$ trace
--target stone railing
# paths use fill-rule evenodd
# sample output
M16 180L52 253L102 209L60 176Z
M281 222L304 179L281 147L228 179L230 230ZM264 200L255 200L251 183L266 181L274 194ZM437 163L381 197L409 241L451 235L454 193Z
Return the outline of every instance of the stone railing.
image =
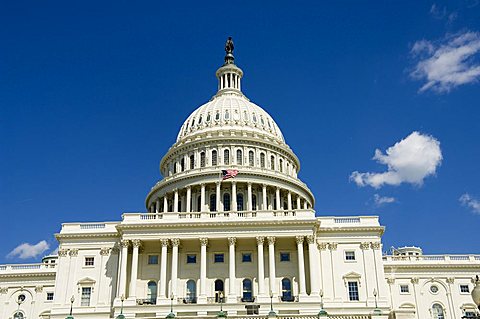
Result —
M83 233L90 233L90 232L94 233L117 232L116 227L118 224L118 222L105 222L101 223L63 223L62 225L61 234L76 233L82 232Z
M387 262L393 262L391 263L400 262L415 262L436 263L440 262L449 263L466 263L464 262L470 263L475 262L480 263L480 255L420 255L416 256L410 255L404 256L406 255L390 255L386 256L383 256L383 260Z
M378 216L340 216L332 217L326 216L328 217L319 217L320 225L322 227L330 228L347 227L373 227L380 226L379 219L378 221Z
M27 272L41 272L47 270L52 270L54 271L56 267L56 264L34 263L30 264L16 264L0 265L0 274L18 273Z
M272 220L272 218L293 219L297 220L300 219L313 220L315 217L315 212L310 209L305 210L301 209L299 210L279 210L275 211L269 210L265 211L261 210L253 211L239 211L217 212L178 212L156 213L124 213L122 216L124 223L138 223L167 221L190 220L238 220L249 219Z
M318 319L318 315L312 315L290 314L277 314L275 318L278 319ZM353 314L351 315L345 314L340 315L329 315L327 319L370 319L373 317L370 315L357 315ZM228 315L228 319L264 319L268 317L265 315ZM218 318L214 315L206 316L185 316L179 315L175 318L182 319L191 319L195 318L197 319L210 318ZM141 317L147 319L154 319L159 317Z

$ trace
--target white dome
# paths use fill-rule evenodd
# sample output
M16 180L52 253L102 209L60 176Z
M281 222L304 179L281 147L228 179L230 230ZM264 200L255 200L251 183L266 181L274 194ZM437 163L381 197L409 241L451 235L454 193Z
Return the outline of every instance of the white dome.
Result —
M177 138L177 142L196 134L201 133L205 133L209 131L237 129L265 135L273 139L282 144L286 143L278 126L267 112L257 105L249 101L249 99L239 92L229 91L224 92L220 92L207 103L196 109L187 119L182 126Z

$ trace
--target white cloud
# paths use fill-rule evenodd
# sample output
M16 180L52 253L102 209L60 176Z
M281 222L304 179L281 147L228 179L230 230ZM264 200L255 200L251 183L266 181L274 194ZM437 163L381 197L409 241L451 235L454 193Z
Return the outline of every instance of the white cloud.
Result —
M34 245L27 243L23 243L18 246L11 251L7 256L7 258L10 258L17 257L21 259L35 258L44 252L49 249L49 244L44 240L41 241Z
M470 194L466 193L459 198L460 203L464 206L469 208L475 213L480 214L480 200L473 198Z
M362 173L356 171L351 174L350 179L355 182L358 186L370 186L378 189L384 185L399 185L402 183L408 183L418 185L422 185L425 178L435 174L437 168L441 163L442 159L442 155L440 147L440 142L432 136L422 134L418 132L414 131L409 136L387 149L385 155L377 148L373 159L380 163L388 166L388 170L380 173L374 173L370 172Z
M425 81L425 84L420 88L420 92L431 90L441 93L448 92L452 89L460 85L475 82L480 78L480 65L474 59L480 51L480 33L476 32L465 32L460 34L445 37L443 40L436 42L422 40L415 42L411 50L413 57L418 60L410 76L415 79Z
M396 199L393 197L383 196L377 195L379 194L374 194L374 202L376 206L381 206L385 204L388 204L396 202Z

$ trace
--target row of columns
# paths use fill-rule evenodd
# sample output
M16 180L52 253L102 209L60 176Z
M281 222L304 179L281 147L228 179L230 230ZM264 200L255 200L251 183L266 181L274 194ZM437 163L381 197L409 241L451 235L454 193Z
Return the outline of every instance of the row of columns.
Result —
M275 191L275 201L277 209L294 210L293 206L292 197L294 196L291 191L287 191L287 207L282 207L281 188L276 186ZM200 186L200 203L201 207L197 207L198 211L206 211L206 186L204 182ZM236 211L237 188L236 181L232 181L230 186L231 196L231 210ZM192 200L192 186L186 186L186 203L185 212L190 213L192 210L191 204ZM252 200L253 196L252 187L252 183L247 183L247 211L253 211ZM216 193L216 210L220 212L221 204L221 182L216 182L215 195ZM261 210L267 210L267 184L262 184L262 195ZM179 209L178 205L179 201L179 189L173 189L173 212L178 213ZM157 198L156 201L151 203L150 208L150 213L161 213L161 205L160 198ZM169 208L167 195L163 196L163 212L168 212ZM296 195L296 202L295 209L302 209L302 199L300 195ZM303 209L308 209L308 203L306 199L303 199Z
M258 267L257 271L258 285L258 295L266 297L270 293L277 295L275 257L275 247L276 237L272 236L265 237L259 236L256 237L257 247ZM160 239L161 245L160 272L158 288L158 299L166 299L168 246L170 241L172 248L171 271L171 294L177 298L178 261L178 248L181 241L177 238L172 239ZM306 236L308 244L309 257L310 279L311 295L318 295L320 290L318 273L319 265L317 261L319 257L314 235ZM228 237L229 251L229 279L230 283L228 292L227 301L236 302L236 259L235 248L237 239L234 237ZM200 280L199 301L206 300L207 272L207 252L208 238L200 238ZM127 278L127 269L128 249L130 244L129 240L121 240L120 270L118 296L126 296ZM295 236L297 246L298 260L298 268L299 296L306 296L306 282L303 244L305 236ZM139 248L141 244L140 240L135 239L131 241L133 247L129 291L128 297L136 299L136 286L138 275ZM265 282L264 247L265 240L268 245L269 285L269 292L266 291Z

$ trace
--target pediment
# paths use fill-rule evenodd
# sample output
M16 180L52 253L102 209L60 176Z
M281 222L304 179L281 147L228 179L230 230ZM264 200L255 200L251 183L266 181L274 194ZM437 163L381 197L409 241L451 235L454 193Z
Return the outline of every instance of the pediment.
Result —
M96 281L94 279L87 277L83 277L85 278L80 279L77 284L82 285L91 285L95 284Z

